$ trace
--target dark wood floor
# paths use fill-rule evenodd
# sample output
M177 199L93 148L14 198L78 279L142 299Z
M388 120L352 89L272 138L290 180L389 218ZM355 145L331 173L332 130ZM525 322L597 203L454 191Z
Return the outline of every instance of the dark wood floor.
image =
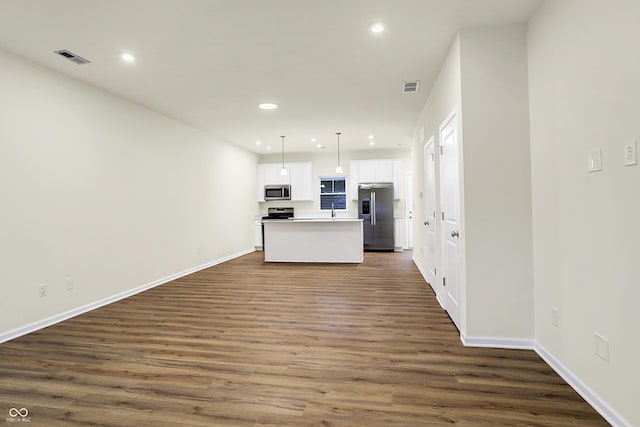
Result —
M175 281L48 328L0 345L0 410L27 407L33 426L385 426L428 426L441 424L547 426L586 426L608 424L532 351L463 348L453 325L411 261L411 253L367 253L362 265L325 265L263 264L261 253L254 253Z

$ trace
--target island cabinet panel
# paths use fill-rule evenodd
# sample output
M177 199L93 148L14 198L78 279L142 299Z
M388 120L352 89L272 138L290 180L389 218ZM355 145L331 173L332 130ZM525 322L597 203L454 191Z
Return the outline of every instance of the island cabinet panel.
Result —
M394 183L394 199L399 200L401 197L400 185L401 163L399 159L375 159L373 160L352 160L350 163L350 181L351 185L350 189L352 200L357 200L358 196L358 185L361 183L370 183L374 182L385 183Z
M314 201L312 162L290 162L284 164L287 171L287 175L279 175L282 168L282 163L272 163L258 164L257 177L257 198L258 202L264 202L264 185L280 185L287 184L291 185L291 201Z
M363 227L361 219L323 218L317 219L264 220L264 253L266 262L359 263L363 263Z

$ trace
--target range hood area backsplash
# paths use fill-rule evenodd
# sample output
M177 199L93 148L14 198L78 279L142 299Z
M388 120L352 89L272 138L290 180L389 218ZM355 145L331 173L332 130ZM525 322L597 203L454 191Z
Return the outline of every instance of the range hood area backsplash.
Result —
M318 201L268 201L266 202L260 203L260 216L267 215L268 208L273 207L293 207L294 209L296 218L316 218L331 217L331 211L326 211L320 210ZM358 218L357 201L348 200L347 203L348 208L347 211L341 210L336 210L335 213L336 217L345 218Z

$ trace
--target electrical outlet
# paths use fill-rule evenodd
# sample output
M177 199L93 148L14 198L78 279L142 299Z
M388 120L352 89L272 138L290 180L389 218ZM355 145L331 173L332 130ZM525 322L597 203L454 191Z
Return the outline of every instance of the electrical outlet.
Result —
M65 285L65 289L68 290L73 290L74 288L73 278L71 277L67 277L66 280Z
M594 351L596 355L605 361L609 363L609 342L607 338L600 334L594 331Z
M41 284L39 287L39 295L42 299L42 297L46 297L48 294L48 286L45 284Z
M559 309L556 307L552 307L552 325L556 327L557 328L559 328Z
M625 150L625 166L632 166L638 164L637 159L637 140L632 140L626 143Z

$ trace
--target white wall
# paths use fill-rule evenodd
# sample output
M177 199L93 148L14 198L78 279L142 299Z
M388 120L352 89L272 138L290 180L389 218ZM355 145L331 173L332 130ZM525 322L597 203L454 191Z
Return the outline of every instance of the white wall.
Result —
M471 337L493 337L523 339L533 339L532 237L527 64L526 43L526 31L524 26L504 26L498 27L462 30L460 34L462 104L462 146L463 155L462 216L463 224L461 234L463 245L466 309L466 336Z
M439 127L451 112L457 111L460 129L461 195L461 278L460 285L461 335L470 338L491 338L529 340L533 337L533 318L531 206L526 47L526 35L524 25L462 30L453 44L419 118L414 135L412 149L414 180L415 219L414 244L417 250L413 260L426 271L425 248L426 229L421 226L426 218L424 203L425 189L423 147L432 135L439 146ZM436 149L436 210L440 212L439 153ZM439 273L436 282L432 286L441 300L445 300L445 292L442 282L442 268L438 268ZM440 240L437 241L438 255L437 265L441 266ZM424 127L424 141L420 141L419 134ZM441 223L438 215L437 224L440 231Z
M437 78L430 92L427 100L416 125L412 140L412 155L414 215L414 262L425 272L427 268L424 257L427 252L426 243L426 231L424 224L427 218L425 210L425 175L423 153L424 146L431 136L434 137L436 146L439 145L438 137L439 126L453 110L461 105L460 47L459 37L455 38L449 51ZM435 282L430 284L441 300L445 300L445 292L440 275ZM439 195L439 171L438 167L439 151L436 150L436 181L437 203L436 210L440 212ZM424 127L424 141L420 141L420 131ZM437 215L438 230L440 226L439 214ZM465 322L463 313L462 322ZM438 266L441 261L437 259Z
M193 128L0 51L0 201L0 336L16 329L199 265L253 248L252 216L259 209L255 199L256 155L215 140ZM45 282L48 287L48 296L41 298L37 288ZM74 290L65 290L66 277L73 277Z
M623 147L630 138L640 138L640 57L638 53L640 2L633 0L606 2L595 0L558 0L546 2L529 24L528 32L534 240L535 336L538 342L633 425L640 426L640 407L638 403L638 385L640 381L640 309L640 283L638 269L640 257L640 166L624 167ZM594 354L594 331L609 339L610 350L609 363ZM587 152L593 149L602 149L603 172L587 174ZM559 328L551 325L551 307L559 308Z

